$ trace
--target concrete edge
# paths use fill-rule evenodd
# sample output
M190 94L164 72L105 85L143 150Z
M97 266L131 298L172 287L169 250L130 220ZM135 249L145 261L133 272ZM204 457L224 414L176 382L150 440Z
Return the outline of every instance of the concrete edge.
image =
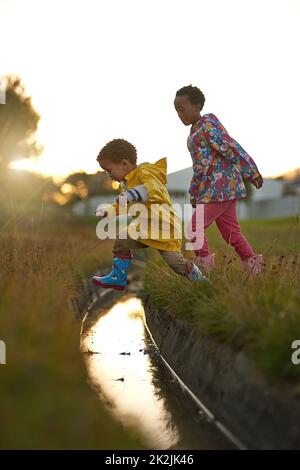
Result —
M143 298L147 324L155 341L159 348L160 352L181 379L202 402L214 413L215 417L219 420L250 449L300 449L300 400L291 396L291 394L270 384L246 356L243 352L235 352L225 344L221 344L212 338L201 334L193 327L184 323L165 309L161 310L156 309L151 302L150 295Z

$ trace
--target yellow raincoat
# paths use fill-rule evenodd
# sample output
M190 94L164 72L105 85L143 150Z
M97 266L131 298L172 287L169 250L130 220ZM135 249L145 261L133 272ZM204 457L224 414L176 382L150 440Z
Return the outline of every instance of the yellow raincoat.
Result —
M127 209L130 215L130 207L136 204L140 204L146 207L147 211L137 214L137 218L129 223L128 230L134 223L136 228L142 227L139 236L137 240L146 245L158 249L169 251L181 251L182 227L181 221L172 207L172 202L166 187L167 179L167 161L165 157L154 163L142 163L125 176L125 181L120 183L119 190L120 193L127 189L131 189L142 184L147 188L148 194L148 200L129 203ZM109 217L115 212L117 216L121 210L117 202L107 209ZM153 231L153 226L159 229ZM150 223L154 219L152 227Z

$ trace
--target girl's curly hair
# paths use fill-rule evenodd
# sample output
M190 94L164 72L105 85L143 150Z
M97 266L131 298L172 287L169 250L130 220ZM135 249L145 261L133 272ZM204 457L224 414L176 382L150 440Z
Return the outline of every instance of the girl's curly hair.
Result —
M186 95L191 103L194 104L200 104L202 109L204 105L205 101L205 97L201 90L194 86L190 85L184 87L180 89L176 92L176 96L182 96Z

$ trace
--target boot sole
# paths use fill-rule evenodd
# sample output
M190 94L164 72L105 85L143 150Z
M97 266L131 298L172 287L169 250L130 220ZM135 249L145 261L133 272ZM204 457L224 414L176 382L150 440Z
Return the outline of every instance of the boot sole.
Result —
M110 288L118 290L122 290L126 289L127 286L119 286L104 284L99 281L93 279L92 281L93 283L94 284L104 288Z

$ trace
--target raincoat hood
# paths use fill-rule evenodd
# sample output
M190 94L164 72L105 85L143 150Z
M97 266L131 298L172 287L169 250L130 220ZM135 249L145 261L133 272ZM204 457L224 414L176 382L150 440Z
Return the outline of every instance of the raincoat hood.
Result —
M167 184L167 158L163 158L154 163L150 163L146 162L139 165L127 175L125 177L126 182L128 183L135 177L136 173L142 172L142 173L146 172L150 175L151 175L165 185Z
M167 181L167 159L163 158L154 163L142 163L125 176L124 180L120 183L119 190L121 193L125 190L130 189L142 184L146 187L148 195L147 201L138 203L143 205L147 210L145 215L131 221L128 227L136 225L137 227L142 222L146 222L144 231L141 229L139 241L148 246L159 249L169 251L180 251L182 235L181 232L181 221L175 213L166 185ZM151 224L153 217L159 224L159 228L158 232L154 234L151 230ZM168 221L169 228L164 226L163 221ZM119 209L116 203L113 206L114 211ZM137 203L128 203L128 207Z

